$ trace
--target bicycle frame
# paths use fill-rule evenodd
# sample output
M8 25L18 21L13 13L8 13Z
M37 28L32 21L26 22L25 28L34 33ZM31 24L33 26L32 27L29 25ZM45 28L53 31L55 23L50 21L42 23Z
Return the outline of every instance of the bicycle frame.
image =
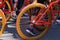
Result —
M1 0L0 1L1 5L0 3L0 8L6 7L5 6L6 3L8 7L8 10L2 9L4 13L4 14L8 14L8 16L6 20L8 21L10 17L11 8L9 3L8 0L3 0L5 1Z
M1 9L4 5L5 1L3 3L3 0L0 0L0 7Z
M32 23L36 23L36 25L40 25L39 22L42 22L43 24L52 24L52 22L46 22L46 21L41 20L43 17L47 13L47 11L49 11L50 10L52 12L52 19L54 20L54 14L55 12L60 12L60 10L52 10L52 5L57 4L58 2L60 2L60 0L56 0L57 1L51 2L48 6L47 8L46 11L43 12L42 15L40 16L40 13L38 13L38 15L33 19ZM40 18L37 20L38 17ZM51 10L50 10L51 7ZM52 11L51 10L52 10ZM37 20L37 21L36 20Z
M5 4L6 2L9 8L10 11L11 9L11 8L9 4L8 0L3 0L5 1L1 0L0 1L0 8L4 8L3 7Z

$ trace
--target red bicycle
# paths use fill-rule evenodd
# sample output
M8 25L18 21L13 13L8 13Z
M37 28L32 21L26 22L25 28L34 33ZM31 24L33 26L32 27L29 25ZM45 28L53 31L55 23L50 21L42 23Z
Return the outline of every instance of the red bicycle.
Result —
M24 8L22 10L19 14L17 18L16 24L16 28L19 35L20 36L24 39L27 40L37 40L43 36L44 36L47 31L51 25L52 24L52 20L56 20L57 16L58 18L58 13L60 12L59 8L59 4L60 0L56 0L52 2L49 3L47 8L45 5L38 3L37 4L37 0L36 0L31 4L30 4ZM27 27L31 27L32 28L33 30L32 31L34 32L32 34L31 32L25 29L29 28ZM28 12L28 11L32 9L32 11L33 12L29 14L32 15L30 17ZM34 10L33 9L35 9L35 8L39 10L38 12L34 12L37 10ZM39 28L39 31L36 32L36 29L34 29L35 28L37 28L37 31ZM29 33L30 33L33 35L27 34ZM26 14L26 16L23 15ZM26 32L28 31L28 33ZM32 27L35 27L33 28Z

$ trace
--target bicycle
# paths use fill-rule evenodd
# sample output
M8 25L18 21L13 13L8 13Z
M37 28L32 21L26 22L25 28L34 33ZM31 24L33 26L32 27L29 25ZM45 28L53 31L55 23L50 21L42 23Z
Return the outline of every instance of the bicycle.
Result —
M39 8L44 9L46 8L46 6L42 4L39 3L37 3L37 0L34 0L34 2L32 4L30 4L23 8L19 14L17 18L17 21L16 21L16 28L19 36L21 36L24 40L37 40L40 38L47 32L47 30L49 29L50 24L46 25L46 27L45 26L43 32L41 32L42 33L31 37L30 36L27 36L27 34L24 34L24 32L27 32L24 30L24 32L23 32L23 29L27 29L21 25L24 24L24 25L26 26L26 25L37 26L35 25L35 21L37 21L38 18L36 17L41 15L37 15L35 18L37 18L37 19L34 20L32 20L32 23L31 20L30 20L30 22L28 21L29 23L27 23L27 19L26 19L25 18L23 19L23 16L26 13L26 11L29 11L31 8L34 8L34 7L39 7ZM48 19L47 20L49 21L47 23L49 23L51 21L51 18L50 18L51 17L50 14L47 14L48 15ZM22 18L23 20L25 19L25 21L22 21ZM43 22L43 21L40 21L40 22ZM21 27L23 27L22 30ZM31 19L31 16L30 19ZM25 23L22 23L25 22ZM25 25L25 24L27 24Z
M37 3L37 0L34 0L34 2L32 4L27 5L26 7L23 8L19 14L16 21L16 29L19 36L21 36L21 38L23 38L24 40L37 40L44 36L48 30L52 22L51 22L51 13L49 9L54 3L58 3L59 1L57 0L57 1L52 2L51 4L46 8L46 6L44 4ZM30 26L30 27L33 27L34 26L34 29L36 27L39 28L39 26L45 27L43 29L41 32L39 31L40 33L36 32L36 33L39 33L35 35L28 35L26 34L27 32L26 32L26 27ZM28 11L30 11L30 9L35 8L35 7L39 7L40 8L40 11L36 15L34 14L34 15L32 15L34 13L30 14L31 16L29 16ZM1 15L3 17L3 19L2 18L3 22L2 22L3 24L2 24L2 29L1 29L2 31L0 32L0 35L2 35L4 31L5 28L5 25L6 25L6 20L3 20L3 19L5 19L5 16L3 16L2 14L4 14L4 13L2 13L2 11L0 9ZM24 14L26 14L27 15L28 14L28 17L26 15L27 19L26 18L24 18ZM30 21L27 21L27 19ZM26 26L26 27L23 27L23 26ZM23 22L25 22L24 24ZM23 32L26 32L26 33ZM48 17L46 18L46 17ZM26 13L27 13L27 14ZM34 16L34 17L33 16ZM33 17L33 18L32 17ZM23 19L23 20L22 19ZM27 23L28 22L28 23ZM27 24L27 25L26 25ZM22 26L23 25L23 26ZM22 27L23 27L23 28ZM22 29L21 29L22 28Z
M53 5L56 4L60 2L60 0L56 0L48 4L48 7L45 8L45 10L44 10L44 6L42 4L41 5L40 4L39 5L37 4L37 0L35 0L35 2L27 6L25 8L22 9L22 11L19 14L17 18L17 21L16 21L16 28L18 33L20 37L21 36L22 38L26 40L37 40L43 36L44 36L44 34L45 34L51 25L53 23L52 20L56 20L57 17L58 17L58 14L57 13L59 13L60 12L60 10L55 9L55 8L53 9ZM22 29L26 29L27 25L34 26L34 27L41 26L42 27L44 26L44 29L43 32L37 36L36 35L31 37L31 36L27 36L27 34L23 32L26 32L25 30ZM28 21L29 23L27 23L27 21L26 21L27 19L24 19L23 16L26 13L26 11L28 11L30 9L35 7L43 7L40 12L38 14L34 16L34 18L32 18L33 20L32 21L30 20ZM57 16L56 18L54 18L55 17L55 15ZM25 20L25 21L22 21L22 19ZM25 27L24 26L22 26L23 24L25 25ZM43 11L42 13L41 11ZM39 29L40 27L38 27ZM56 13L56 14L53 13ZM53 16L51 17L51 16ZM41 32L39 31L39 32ZM55 10L54 9L55 9ZM44 10L44 11L43 10ZM56 14L57 14L57 15ZM32 16L32 15L31 15ZM25 23L24 23L25 22ZM29 26L28 26L29 27ZM23 28L22 28L23 27ZM37 33L37 32L36 33Z

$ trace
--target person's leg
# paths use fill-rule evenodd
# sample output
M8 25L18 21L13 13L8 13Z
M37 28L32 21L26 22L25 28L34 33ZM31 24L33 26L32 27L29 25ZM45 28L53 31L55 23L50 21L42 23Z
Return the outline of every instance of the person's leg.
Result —
M23 4L24 0L18 0L18 4L16 14L18 15Z

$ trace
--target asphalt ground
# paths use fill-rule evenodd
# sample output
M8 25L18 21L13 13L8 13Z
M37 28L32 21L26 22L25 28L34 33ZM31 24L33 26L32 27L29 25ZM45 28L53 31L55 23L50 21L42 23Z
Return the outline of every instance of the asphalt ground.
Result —
M60 24L52 24L49 30L48 31L40 40L60 40ZM14 38L19 38L17 39L22 40L21 37L19 37L17 33L16 28L10 28L7 26L5 31L9 31L7 32L12 33ZM15 22L14 21L14 23L15 23ZM8 25L9 25L9 24L8 23Z

